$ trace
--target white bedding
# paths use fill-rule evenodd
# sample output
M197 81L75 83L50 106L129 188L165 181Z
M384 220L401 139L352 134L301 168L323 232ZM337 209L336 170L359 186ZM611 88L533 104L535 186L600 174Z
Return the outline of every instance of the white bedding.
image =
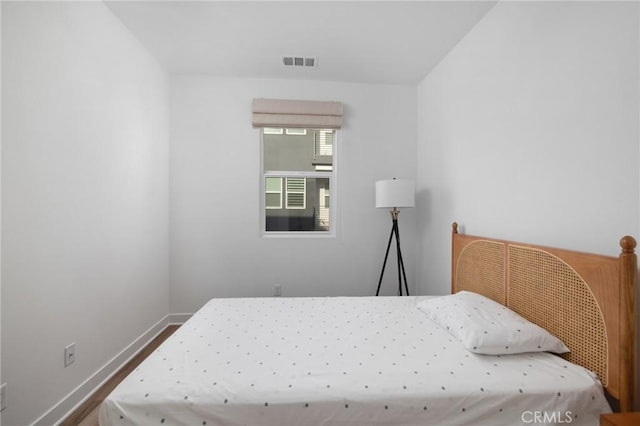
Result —
M543 424L598 425L599 415L610 411L600 384L593 373L548 353L491 356L471 353L415 307L420 297L336 297L332 298L278 298L212 299L114 390L100 408L100 425L249 425L253 426L320 425L502 425Z

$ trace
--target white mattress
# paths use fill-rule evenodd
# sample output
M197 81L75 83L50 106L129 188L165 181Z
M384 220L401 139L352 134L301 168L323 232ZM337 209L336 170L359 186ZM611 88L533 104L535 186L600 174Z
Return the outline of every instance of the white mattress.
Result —
M100 425L305 425L505 425L540 424L542 418L547 424L598 425L599 414L611 411L594 374L557 356L545 353L498 356L479 355L468 352L444 330L430 321L415 307L420 297L357 297L351 298L259 298L211 300L117 387L100 407Z

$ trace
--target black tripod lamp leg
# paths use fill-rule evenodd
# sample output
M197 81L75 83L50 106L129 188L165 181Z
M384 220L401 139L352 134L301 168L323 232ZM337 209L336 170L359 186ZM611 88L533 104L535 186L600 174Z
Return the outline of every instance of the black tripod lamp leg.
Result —
M396 250L397 254L398 274L398 296L402 296L402 281L401 268L403 273L402 262L402 256L400 247L399 232L398 227L397 220L394 220L394 227L393 227L396 238Z
M398 258L398 269L399 291L399 295L402 296L402 282L400 274L400 270L402 273L402 278L404 278L404 284L406 295L409 296L409 292L407 282L406 274L402 255L401 251L399 231L399 227L396 223L395 230L396 239L397 245L396 243Z
M376 296L380 295L379 294L380 289L387 261L390 248L392 239L394 235L394 228L393 226L389 237L388 245L387 246L383 264L376 293Z

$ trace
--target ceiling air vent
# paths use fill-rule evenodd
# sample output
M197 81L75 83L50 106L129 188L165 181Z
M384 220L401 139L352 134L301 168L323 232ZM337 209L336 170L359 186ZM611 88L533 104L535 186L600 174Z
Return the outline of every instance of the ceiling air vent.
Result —
M317 63L317 59L313 57L289 56L283 56L283 64L286 66L296 67L300 67L315 68Z

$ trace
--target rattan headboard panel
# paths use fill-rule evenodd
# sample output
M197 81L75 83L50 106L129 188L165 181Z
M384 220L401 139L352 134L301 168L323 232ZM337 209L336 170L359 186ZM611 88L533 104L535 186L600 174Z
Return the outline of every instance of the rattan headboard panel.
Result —
M465 246L459 258L456 274L457 278L456 291L466 290L481 294L499 303L506 304L505 289L505 245L501 243L489 241L477 240Z
M633 237L625 236L620 241L621 251L617 257L606 256L458 233L458 226L455 222L452 226L452 293L464 290L477 292L505 305L562 339L572 351L565 357L570 361L594 371L599 377L609 395L619 400L621 411L633 411L635 396L637 324L637 257L635 253L636 242Z
M604 318L599 305L589 287L573 268L557 257L543 250L513 245L508 245L508 271L507 306L530 321L544 328L563 341L569 348L571 352L562 356L568 360L585 367L597 374L604 386L608 386L608 344Z

